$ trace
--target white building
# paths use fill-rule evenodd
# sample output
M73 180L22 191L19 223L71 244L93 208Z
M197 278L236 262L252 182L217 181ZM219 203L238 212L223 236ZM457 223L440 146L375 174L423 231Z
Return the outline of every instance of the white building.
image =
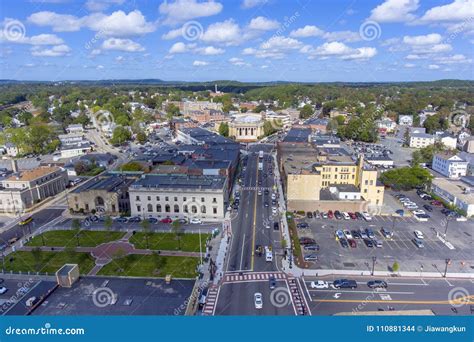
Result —
M89 142L85 142L83 143L64 145L62 146L60 151L61 155L61 158L72 158L74 157L83 155L91 151L91 146Z
M58 167L39 167L34 169L23 171L18 171L15 161L13 161L13 166L14 174L0 182L0 212L9 213L20 213L37 203L49 197L54 196L65 190L68 181L66 171Z
M463 151L459 153L459 157L468 162L467 171L467 176L474 176L474 153L470 153Z
M432 163L432 169L437 172L447 177L452 179L456 179L467 175L468 162L456 155L450 154L445 154L439 153L434 155Z
M377 166L386 168L390 168L394 166L394 162L390 157L381 155L379 156L366 156L365 159L366 162L374 166Z
M82 134L84 133L84 129L82 125L83 124L72 124L67 126L66 131L70 134Z
M377 120L377 126L379 130L385 130L387 133L392 132L394 131L397 125L392 119L388 118L384 118L380 120Z
M223 219L228 201L227 184L227 177L215 176L165 175L157 175L149 174L143 176L129 187L131 213L133 216L164 218L168 217L174 220L181 218L198 218L205 221L218 221Z
M457 139L449 134L450 133L443 132L440 134L436 135L436 140L440 142L450 149L456 149L457 143Z
M410 136L409 142L409 146L413 148L423 148L434 144L434 136L429 134L423 133L412 133Z
M450 180L443 178L436 178L432 180L431 188L433 193L437 195L447 202L455 206L459 209L464 211L467 215L468 218L474 215L474 195L471 191L472 185L468 184L463 180Z
M400 115L398 120L398 124L400 125L407 126L412 126L413 124L413 115Z

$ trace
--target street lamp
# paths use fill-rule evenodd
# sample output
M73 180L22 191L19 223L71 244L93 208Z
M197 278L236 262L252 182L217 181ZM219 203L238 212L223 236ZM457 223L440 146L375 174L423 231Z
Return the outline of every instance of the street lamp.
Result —
M451 259L447 258L445 260L445 269L443 277L446 278L448 266L451 262Z
M450 220L448 215L446 218L445 230L444 235L444 239L447 241L446 237L449 223Z
M377 259L376 256L373 256L372 259L372 270L371 274L372 276L374 275L374 271L375 265Z

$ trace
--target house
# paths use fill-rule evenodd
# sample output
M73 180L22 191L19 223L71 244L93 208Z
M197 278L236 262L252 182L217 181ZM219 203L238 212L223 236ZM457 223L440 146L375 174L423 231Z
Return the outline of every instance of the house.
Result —
M466 176L474 176L474 153L470 153L463 151L458 154L459 157L467 162L468 162L467 171Z
M446 132L441 132L441 134L436 134L435 139L443 144L449 149L456 149L457 143L457 139L453 136L450 134Z
M72 144L62 145L60 150L61 156L61 158L71 158L84 155L92 150L92 148L89 142L88 141L86 142L79 143L75 144Z
M423 148L434 144L434 136L429 134L423 133L411 133L409 137L409 147L414 148Z
M84 134L84 129L82 125L83 124L71 124L66 127L66 131L70 134Z
M459 156L451 153L438 153L433 156L432 167L433 170L449 178L453 179L457 179L467 174L468 162L463 159Z
M400 115L398 119L398 123L399 125L408 126L412 126L414 121L413 120L413 115Z
M395 129L397 125L392 119L388 118L384 118L380 120L378 120L376 121L379 132L379 133L383 132L384 133L389 133L394 132Z
M15 145L11 143L7 142L4 147L5 147L5 152L8 156L13 157L17 157L19 153L19 150L16 145Z
M463 147L463 151L470 153L474 153L474 136L471 136L466 139L466 140Z

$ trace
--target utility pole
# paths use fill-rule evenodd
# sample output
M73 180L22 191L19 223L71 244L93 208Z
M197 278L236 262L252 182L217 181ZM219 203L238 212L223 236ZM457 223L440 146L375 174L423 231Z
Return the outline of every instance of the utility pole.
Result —
M443 277L446 278L448 266L451 262L451 259L447 258L445 260L445 269Z
M376 256L373 256L372 259L372 270L371 274L372 276L374 275L374 271L375 265L377 259Z

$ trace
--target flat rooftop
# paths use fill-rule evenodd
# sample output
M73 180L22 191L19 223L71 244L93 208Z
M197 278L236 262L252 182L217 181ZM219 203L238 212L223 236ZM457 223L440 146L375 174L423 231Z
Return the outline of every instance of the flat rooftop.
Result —
M172 174L166 175L148 174L143 176L131 185L131 189L147 188L168 189L176 189L215 190L222 190L226 181L226 177L210 175L180 175Z
M465 193L464 189L469 188L469 184L459 180L451 180L444 178L435 178L432 180L432 184L438 187L454 196L460 200L468 204L474 204L474 193L469 192Z
M163 279L100 277L85 277L80 278L71 288L59 287L37 308L33 311L32 315L64 316L75 315L184 315L186 308L186 304L192 292L195 280L179 280L173 279L168 286ZM116 296L116 303L100 307L94 304L94 290L104 288L103 293L107 295L109 291Z
M73 190L72 193L79 193L87 191L96 190L104 190L110 192L115 192L120 188L128 186L136 180L119 176L114 175L112 176L107 176L98 178L92 181L86 183Z
M44 166L42 167L38 167L30 170L20 171L20 173L18 176L14 175L6 179L7 181L12 182L17 182L30 181L46 176L50 174L62 170L58 167L52 167Z

